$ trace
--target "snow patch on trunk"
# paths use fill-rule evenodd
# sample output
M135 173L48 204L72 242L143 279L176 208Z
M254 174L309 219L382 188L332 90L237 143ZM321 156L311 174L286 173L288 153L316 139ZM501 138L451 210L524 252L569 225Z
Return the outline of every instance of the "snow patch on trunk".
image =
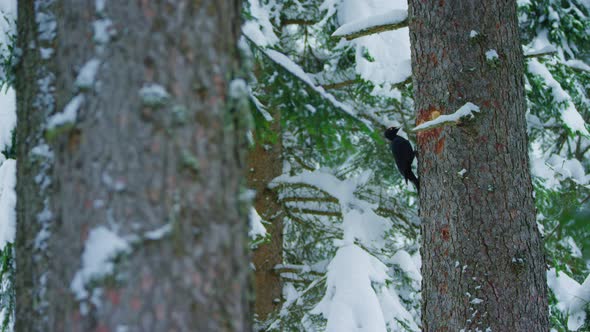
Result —
M100 64L100 60L93 58L84 64L75 80L75 84L78 88L83 89L87 89L91 88L95 81L95 78L99 68Z
M47 125L48 129L53 129L60 126L64 125L68 123L72 123L76 121L77 115L80 108L85 99L83 94L77 95L67 104L62 112L53 115L48 119L48 123Z
M88 293L86 289L86 285L93 280L102 278L113 273L115 266L113 260L119 255L130 251L130 246L127 241L112 231L103 226L100 226L90 231L82 256L82 266L75 275L71 283L70 288L75 295L77 300L82 300L88 297Z

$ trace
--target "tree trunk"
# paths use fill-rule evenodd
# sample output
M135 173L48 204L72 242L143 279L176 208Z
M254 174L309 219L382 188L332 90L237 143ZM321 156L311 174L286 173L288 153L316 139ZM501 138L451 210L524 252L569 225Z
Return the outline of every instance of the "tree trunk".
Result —
M240 0L221 0L159 2L155 1L36 1L19 1L19 44L24 53L18 69L18 160L17 300L16 331L249 331L248 262L246 247L246 208L239 199L245 148L244 110L238 96L244 91L244 81L230 81L239 68L236 44L239 33ZM49 115L64 111L78 110L71 120Z
M264 322L271 313L275 312L281 307L282 285L280 274L275 271L274 267L283 262L282 256L283 252L283 215L276 191L271 190L268 186L271 181L282 174L282 147L280 131L280 121L278 112L274 112L275 117L270 129L277 135L276 142L269 144L258 143L248 156L248 186L256 191L254 206L262 219L270 223L266 228L270 235L270 241L259 245L253 252L253 261L255 269L255 313L259 321Z
M425 331L548 331L548 309L543 245L536 225L528 158L525 116L526 107L523 83L523 56L519 39L515 1L504 0L474 1L425 1L410 0L410 36L412 44L412 57L414 93L418 124L442 114L452 113L468 101L478 105L482 110L473 120L454 127L448 126L421 132L417 136L421 186L420 199L420 215L422 220L423 326Z
M45 34L38 30L36 19L36 13L42 16L49 10L42 2L28 1L18 1L17 48L22 51L22 57L17 66L15 87L18 119L16 132L17 164L17 220L15 242L16 269L15 276L16 310L14 331L26 331L37 332L52 331L46 318L49 304L47 294L47 277L56 270L51 265L52 254L46 245L53 219L49 207L48 193L51 182L50 178L52 154L44 143L43 132L43 123L47 117L55 108L55 74L51 72L52 61L41 57L40 48L50 49L54 36L48 27Z

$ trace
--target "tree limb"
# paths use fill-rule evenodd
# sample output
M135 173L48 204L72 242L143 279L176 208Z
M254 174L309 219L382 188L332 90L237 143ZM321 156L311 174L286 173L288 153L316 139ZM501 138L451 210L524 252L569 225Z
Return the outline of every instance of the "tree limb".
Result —
M400 29L408 26L408 18L398 23L381 25L374 26L370 28L359 31L344 35L334 36L339 38L343 37L347 40L351 40L362 37L379 33L394 30Z
M544 51L536 53L537 52L526 53L525 52L524 57L528 59L531 58L536 58L541 57L547 55L552 55L557 53L557 51L555 50L551 50L547 51Z
M363 82L359 79L352 79L350 80L343 81L341 82L337 82L329 84L322 85L323 88L327 90L330 89L337 89L343 87L348 86L353 84Z
M298 19L282 19L281 22L281 26L292 25L313 25L317 23L319 23L318 22L314 20Z

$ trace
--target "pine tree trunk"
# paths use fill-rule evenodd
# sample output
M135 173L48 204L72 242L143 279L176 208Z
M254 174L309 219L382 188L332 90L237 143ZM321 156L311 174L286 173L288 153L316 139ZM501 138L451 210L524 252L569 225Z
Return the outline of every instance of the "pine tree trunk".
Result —
M436 117L437 112L448 115L470 101L482 109L474 120L455 126L447 126L422 132L417 134L421 186L420 201L420 214L422 221L423 325L424 331L548 331L548 309L543 245L536 224L528 157L525 116L526 106L523 82L523 56L519 38L515 2L504 0L468 1L425 1L410 0L410 36L412 44L412 57L414 92L418 124ZM499 56L496 60L490 50L495 50Z
M253 261L255 269L255 313L259 321L264 322L271 313L275 312L281 307L282 285L280 274L275 270L275 266L283 262L283 215L276 191L271 190L268 186L271 181L282 174L282 147L280 131L280 121L278 112L274 112L275 117L271 125L271 129L278 137L274 143L265 144L257 143L256 147L248 153L248 186L256 191L254 206L263 220L271 223L265 226L270 236L270 240L254 249L253 254Z
M17 225L15 243L16 269L15 284L16 300L15 331L45 332L51 330L46 319L48 305L47 292L47 278L50 272L51 255L47 247L45 234L51 218L48 205L49 201L45 199L50 186L51 154L43 150L44 143L42 124L47 116L55 107L53 91L48 88L55 85L55 75L50 72L51 62L41 58L39 47L49 48L53 39L50 34L40 35L37 28L34 1L18 1L17 48L23 53L17 68L15 85L18 121L16 130L17 166ZM35 146L37 153L33 153ZM43 7L38 11L43 12Z
M39 1L19 1L19 40L23 55L18 72L18 157L17 302L16 331L249 331L248 268L245 208L239 198L243 175L245 140L244 113L235 97L244 90L243 81L230 81L239 68L238 49L240 1L226 0L187 1ZM71 108L73 101L80 101L75 121L51 127L52 115ZM49 33L55 23L55 35Z

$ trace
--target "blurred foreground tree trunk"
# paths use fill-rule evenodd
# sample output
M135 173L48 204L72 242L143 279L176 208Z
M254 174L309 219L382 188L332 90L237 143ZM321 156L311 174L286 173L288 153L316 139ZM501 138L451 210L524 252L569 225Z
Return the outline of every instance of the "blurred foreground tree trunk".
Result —
M234 79L240 66L236 44L240 26L240 1L227 0L185 1L112 1L38 0L18 2L18 37L22 58L17 69L18 139L18 224L16 244L17 270L16 280L17 302L15 331L250 331L246 221L247 210L239 198L245 163L245 126L242 96L248 96L244 80Z
M548 331L547 284L542 240L537 229L528 157L525 115L526 109L523 79L523 56L519 38L515 1L502 0L484 1L427 1L411 0L409 11L415 105L418 124L455 111L468 102L478 105L481 111L473 119L454 126L447 126L420 132L417 136L421 185L420 202L420 215L423 225L422 269L423 279L422 295L423 299L422 318L424 331Z

